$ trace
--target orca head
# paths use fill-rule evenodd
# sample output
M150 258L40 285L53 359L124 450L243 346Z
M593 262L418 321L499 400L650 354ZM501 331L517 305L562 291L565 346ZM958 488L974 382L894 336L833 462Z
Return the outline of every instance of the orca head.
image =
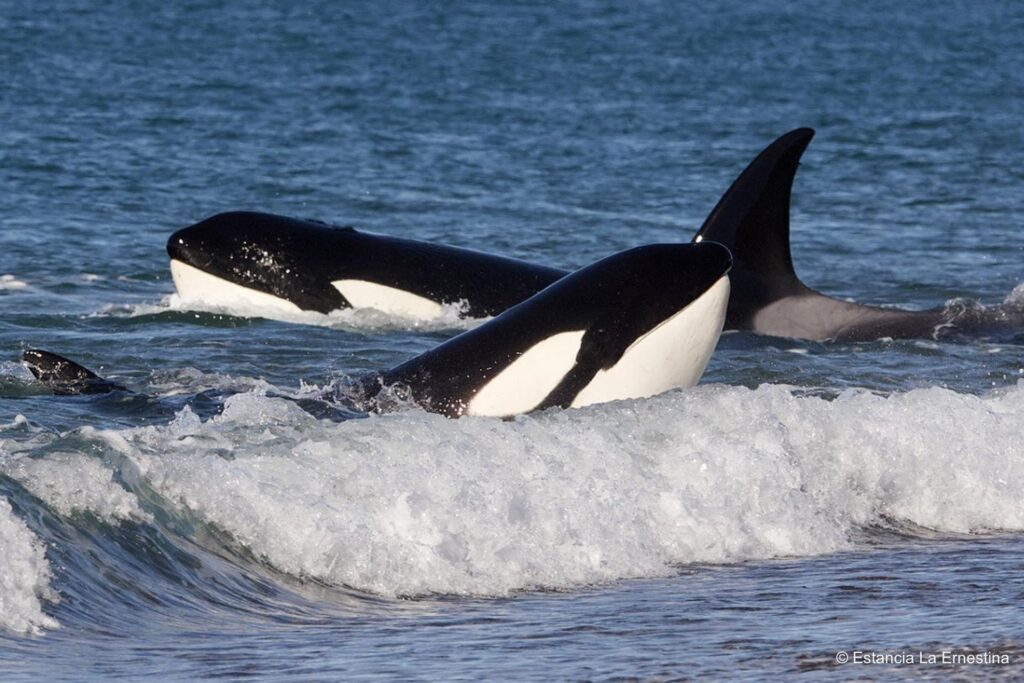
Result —
M425 408L451 416L467 415L506 416L554 406L577 407L619 399L640 398L695 384L703 373L721 333L729 296L728 272L732 261L728 250L717 243L649 245L621 252L574 272L483 325L462 334L384 374L383 384L404 384Z
M179 294L186 299L196 299L224 305L249 304L292 312L311 310L325 313L348 306L346 300L330 283L329 260L339 236L352 232L352 228L338 228L311 221L305 221L267 214L247 212L231 212L218 214L173 233L167 243L172 275Z

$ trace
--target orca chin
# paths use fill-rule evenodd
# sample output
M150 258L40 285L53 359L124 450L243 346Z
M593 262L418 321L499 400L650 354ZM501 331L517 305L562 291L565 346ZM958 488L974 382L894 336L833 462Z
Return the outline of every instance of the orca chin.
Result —
M357 396L345 396L346 405L377 411L388 409L389 388L398 387L425 409L452 417L470 415L503 417L550 407L580 407L614 400L640 398L696 384L704 372L722 331L729 295L730 252L719 244L708 242L698 244L652 245L621 252L573 273L489 321L387 371L357 382ZM126 390L69 360L48 352L31 350L23 358L37 379L59 394L107 393ZM297 404L318 416L345 409L325 407L323 401L296 400Z
M180 297L186 301L199 302L226 308L232 310L251 311L273 315L292 315L301 313L303 309L288 299L254 288L245 286L226 278L219 277L180 260L172 259L170 263L171 275Z

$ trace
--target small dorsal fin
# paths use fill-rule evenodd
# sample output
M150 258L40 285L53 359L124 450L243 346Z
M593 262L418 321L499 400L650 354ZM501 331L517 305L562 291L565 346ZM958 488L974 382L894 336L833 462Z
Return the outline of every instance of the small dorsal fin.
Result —
M125 388L102 378L93 372L73 361L53 353L41 350L31 349L23 352L23 362L37 379L58 394L84 394L107 393L115 391L125 391Z
M732 251L735 262L734 271L746 271L756 276L778 294L803 288L794 271L790 250L789 221L792 184L801 156L815 133L812 128L798 128L781 136L762 151L737 178L716 205L695 237L694 242L711 241L721 243Z
M31 349L24 352L22 360L37 379L44 382L77 382L100 379L98 375L82 366L64 357L42 350Z

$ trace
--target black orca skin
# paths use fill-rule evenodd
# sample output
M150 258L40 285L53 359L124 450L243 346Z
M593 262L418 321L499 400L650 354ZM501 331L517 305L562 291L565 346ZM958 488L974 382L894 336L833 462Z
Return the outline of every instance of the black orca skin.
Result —
M58 395L101 394L128 390L124 387L100 377L90 370L62 356L42 350L30 349L23 353L23 361L35 378Z

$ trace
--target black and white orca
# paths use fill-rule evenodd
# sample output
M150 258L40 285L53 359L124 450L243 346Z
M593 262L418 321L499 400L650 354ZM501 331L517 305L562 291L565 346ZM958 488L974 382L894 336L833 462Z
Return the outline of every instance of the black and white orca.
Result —
M310 311L324 313L347 308L372 308L395 315L418 319L439 317L445 304L460 305L465 316L477 318L493 316L524 300L566 275L565 271L467 249L381 235L312 221L252 212L222 213L175 232L167 242L173 280L182 299L231 308L255 308L268 314Z
M698 383L722 331L729 294L730 253L723 246L710 242L700 244L650 245L621 252L573 273L479 327L463 333L382 375L379 386L401 385L430 410L451 416L468 415L505 416L553 406L576 407L619 399L644 397Z
M692 386L699 381L716 346L725 319L729 292L728 274L732 261L729 251L714 242L696 244L650 245L621 252L574 272L494 318L390 370L358 381L356 394L344 397L369 410L384 410L395 393L384 390L394 387L428 410L452 417L471 415L504 417L550 407L578 407L620 399L648 397L674 388ZM94 393L93 388L124 389L65 359L45 352L28 351L24 359L38 379L62 393Z

